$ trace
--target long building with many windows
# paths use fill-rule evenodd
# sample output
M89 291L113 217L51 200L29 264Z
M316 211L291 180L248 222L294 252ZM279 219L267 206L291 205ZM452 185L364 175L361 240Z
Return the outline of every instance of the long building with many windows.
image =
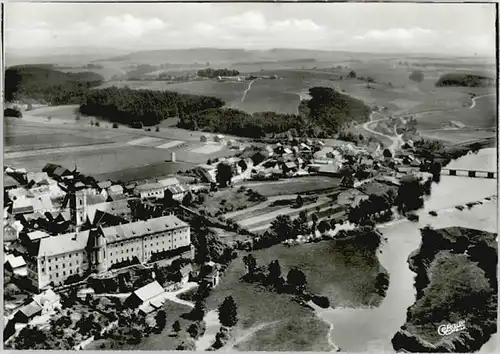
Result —
M137 257L140 262L145 263L150 262L152 254L177 250L190 249L191 242L189 225L173 215L169 215L144 221L140 221L109 227L99 227L88 230L41 238L37 244L28 263L28 275L40 290L50 284L57 286L63 284L69 276L82 275L90 271L98 273L104 272L114 265Z

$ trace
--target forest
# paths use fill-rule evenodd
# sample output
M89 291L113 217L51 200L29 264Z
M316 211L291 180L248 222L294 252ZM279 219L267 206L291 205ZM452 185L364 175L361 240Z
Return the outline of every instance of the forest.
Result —
M135 90L127 88L120 88L113 87L105 89L92 90L86 95L85 100L80 107L80 112L85 115L98 116L114 122L131 125L141 122L145 126L150 126L158 124L164 119L171 117L183 117L192 115L201 111L220 108L224 105L224 101L212 97L181 94L175 92L147 90Z
M80 104L90 88L100 85L103 81L103 77L93 72L66 73L52 69L52 65L22 65L8 68L5 73L5 98L7 102L18 100L31 100L52 105L73 104Z
M438 87L452 86L473 87L490 87L496 84L493 78L477 75L472 74L452 73L441 75L435 85Z

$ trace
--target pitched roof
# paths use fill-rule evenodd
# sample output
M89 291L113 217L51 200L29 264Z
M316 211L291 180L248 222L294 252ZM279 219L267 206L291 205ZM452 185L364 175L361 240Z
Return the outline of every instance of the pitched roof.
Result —
M149 303L156 309L158 309L162 307L165 302L165 298L160 294L160 295L152 299L151 299Z
M149 302L147 302L142 304L138 307L138 310L144 313L144 314L148 314L156 310L155 309Z
M161 186L166 187L174 185L176 185L180 184L179 180L177 178L173 177L172 178L168 178L160 180L158 182Z
M296 163L292 162L287 162L286 161L285 166L290 169L297 168L297 167Z
M147 184L140 185L134 188L139 192L145 192L147 191L159 189L163 189L163 185L162 185L159 183L145 183Z
M114 215L120 216L123 214L130 214L130 209L128 205L128 200L124 199L120 199L122 200L118 200L110 202L106 202L92 205L88 209L88 215L91 221L93 220L96 212L98 210L102 212Z
M52 289L49 289L40 294L35 295L33 298L34 301L41 306L43 306L47 303L54 303L60 300L60 296L53 291Z
M34 211L34 208L32 203L32 199L24 198L20 198L13 201L12 213L14 214L25 213L29 213Z
M48 195L42 195L36 198L33 198L32 202L33 208L35 211L42 210L50 210L54 208L52 201Z
M123 200L127 199L127 195L126 195L122 193L110 193L108 197L112 201L114 202Z
M164 292L164 290L162 286L156 281L153 282L142 287L138 289L133 292L138 298L144 302L155 297L156 296Z
M11 188L16 187L20 185L20 183L12 177L4 173L3 182L4 188Z
M169 191L173 194L184 193L186 191L184 187L180 185L174 185L167 188L168 192Z
M112 184L111 185L111 181L107 180L108 181L104 181L100 182L97 184L100 189L105 189L110 188Z
M36 315L42 311L42 308L37 302L33 301L23 307L18 311L23 314L28 318L30 318Z
M102 229L108 243L118 242L124 240L147 234L162 232L171 229L188 226L187 224L176 217L172 215L168 215L158 218L150 219L146 221L139 221L121 225L104 228Z
M18 257L12 256L14 257L6 257L6 262L4 263L9 263L12 268L13 269L21 267L26 266L26 263L23 257L21 256L16 256Z
M83 250L86 246L89 238L90 230L85 230L77 233L75 232L54 236L44 238L40 239L38 251L38 256L51 256L70 252L74 252Z
M111 193L116 193L118 194L123 193L123 187L120 185L112 185L111 187L110 185L108 192ZM129 187L127 184L127 188L129 188L129 189L134 188L134 185L132 185Z
M49 178L47 173L45 172L28 172L26 177L28 182L33 181L36 183L39 183L45 180L48 180Z
M100 194L96 194L98 195L88 195L87 198L87 205L93 205L103 203L107 202L106 201L106 197Z
M45 232L40 230L36 230L27 234L27 236L32 242L46 237L47 237L51 236Z
M52 173L57 176L62 176L70 174L70 171L65 168L61 166L60 166L56 168Z

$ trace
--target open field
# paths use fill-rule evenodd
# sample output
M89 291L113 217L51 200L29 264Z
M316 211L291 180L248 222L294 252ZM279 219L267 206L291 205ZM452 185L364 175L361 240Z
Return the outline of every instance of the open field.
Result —
M447 144L456 144L464 142L471 141L478 139L496 137L496 129L486 130L453 130L437 129L435 130L426 130L420 131L420 136L425 139L440 140Z
M436 111L425 114L416 114L416 118L418 122L417 128L422 130L427 129L436 129L441 127L441 124L450 121L455 121L460 122L469 127L480 128L490 128L495 127L496 121L496 100L494 96L479 98L473 108L468 107L451 110Z
M204 146L198 137L187 131L179 129L163 130L159 132L148 132L126 128L114 129L102 127L81 126L73 123L63 124L55 122L33 121L22 119L8 118L4 130L6 135L4 163L17 168L25 168L31 171L37 171L44 167L47 162L54 162L71 169L76 164L82 173L107 178L128 180L150 178L192 168L194 164L205 163L207 160L238 153L223 146L219 151L215 151L208 154L196 153L191 150ZM170 154L172 151L176 153L177 163L170 163ZM171 143L172 147L164 146ZM178 139L170 141L171 137Z
M359 249L348 244L341 245L335 241L322 241L318 243L307 244L296 247L288 247L280 244L266 249L251 252L256 257L258 265L266 265L273 260L278 259L283 271L295 265L305 273L308 286L313 293L320 294L328 297L332 307L349 307L370 305L374 291L375 279L381 268L375 255L369 255L364 253Z
M239 278L245 274L245 268L242 261L242 257L238 257L229 266L221 278L221 283L213 289L207 300L207 309L216 309L226 296L232 295L237 306L239 322L236 327L235 336L238 350L286 350L325 351L331 349L327 341L328 326L316 318L312 310L301 306L292 300L290 295L271 292L257 285L243 282ZM289 270L284 268L284 272Z
M44 132L38 135L31 134L15 135L4 135L4 141L5 151L34 150L39 149L50 148L54 146L65 147L85 145L104 144L108 142L107 140L81 136L74 134Z

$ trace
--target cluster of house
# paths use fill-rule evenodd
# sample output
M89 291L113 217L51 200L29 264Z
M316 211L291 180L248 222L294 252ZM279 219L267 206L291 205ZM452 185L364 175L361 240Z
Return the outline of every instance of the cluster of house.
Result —
M27 323L31 321L34 317L49 314L57 309L61 309L60 296L51 289L48 289L43 292L39 294L33 296L32 300L22 307L14 314L13 319L14 323Z
M130 296L125 301L125 305L131 308L135 308L141 315L147 315L163 307L168 291L173 289L169 289L169 287L164 287L156 280L132 292ZM199 281L206 282L209 287L215 287L219 284L220 278L219 266L213 262L206 262L197 273L195 272L190 264L183 266L180 270L182 277L180 282L176 286L186 283L195 277L199 279Z
M142 199L157 199L170 198L174 200L181 201L189 190L186 186L180 183L178 179L174 177L169 178L161 179L154 182L144 184L136 186L133 191L134 195Z
M178 250L184 252L191 259L192 255L189 225L172 215L168 215L143 221L133 221L129 204L131 200L162 198L169 193L175 200L181 200L187 191L176 178L167 178L152 184L139 185L130 190L109 181L97 182L74 171L70 171L58 165L49 164L40 172L35 173L6 168L4 174L13 180L5 189L4 232L4 249L7 256L6 266L21 275L27 275L40 290L50 285L62 285L71 276L81 276L90 270L101 272L105 271L115 264L137 257L141 262L147 262L156 253ZM23 201L23 209L19 205L19 200Z

